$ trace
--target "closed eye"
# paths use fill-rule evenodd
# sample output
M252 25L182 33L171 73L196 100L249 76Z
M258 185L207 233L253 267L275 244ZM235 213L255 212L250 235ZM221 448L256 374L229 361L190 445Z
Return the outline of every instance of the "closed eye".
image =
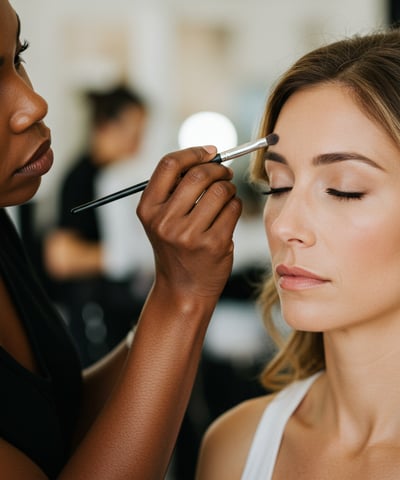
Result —
M281 187L279 188L271 188L269 189L271 190L262 192L263 195L275 195L277 196L290 191L293 188L291 187Z
M326 191L328 194L338 198L338 199L343 200L361 199L361 198L366 194L362 192L342 191L331 188L328 188Z
M366 193L362 192L344 191L331 188L327 188L326 191L329 195L336 197L340 200L345 200L360 199L364 197ZM262 192L263 195L272 196L272 195L277 196L281 195L290 191L293 187L281 187L279 188L270 188L270 190Z

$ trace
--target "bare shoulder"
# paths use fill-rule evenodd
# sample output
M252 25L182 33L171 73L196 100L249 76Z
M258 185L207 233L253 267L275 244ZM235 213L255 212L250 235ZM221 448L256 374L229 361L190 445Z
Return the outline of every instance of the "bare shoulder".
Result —
M222 480L226 479L233 480L240 478L245 465L246 459L257 427L264 411L275 395L267 395L248 400L229 410L214 421L208 429L203 439L199 459L196 480Z

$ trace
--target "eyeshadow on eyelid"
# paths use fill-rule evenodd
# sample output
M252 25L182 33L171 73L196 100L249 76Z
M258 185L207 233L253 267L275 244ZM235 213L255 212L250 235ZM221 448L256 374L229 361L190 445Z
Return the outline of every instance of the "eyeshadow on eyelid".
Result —
M265 152L264 159L265 163L267 161L272 161L277 162L283 164L287 164L287 162L285 158L276 152L274 152L269 150Z

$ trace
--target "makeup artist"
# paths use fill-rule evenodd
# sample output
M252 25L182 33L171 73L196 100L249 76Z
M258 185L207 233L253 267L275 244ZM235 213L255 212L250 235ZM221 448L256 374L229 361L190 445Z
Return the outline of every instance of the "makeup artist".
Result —
M271 306L279 301L283 317L291 328L291 335L283 338L276 356L262 374L263 385L277 392L251 400L226 413L211 426L204 440L196 480L305 480L316 479L333 480L400 479L400 382L399 378L400 346L400 30L394 29L342 40L315 50L298 60L278 82L267 104L261 128L262 136L273 131L279 135L279 142L257 158L253 167L253 176L265 185L266 200L264 220L271 256L273 277L265 285L260 301L269 324Z
M23 65L23 52L28 46L20 32L20 22L8 0L0 0L0 264L0 381L3 389L0 398L0 477L9 480L91 480L160 479L164 478L195 376L205 332L212 312L231 270L233 250L232 233L241 211L241 202L236 198L231 171L223 165L208 162L217 153L214 147L194 148L169 154L161 160L142 196L138 213L154 249L155 265L155 280L133 336L122 342L105 358L88 369L82 370L72 339L37 279L4 207L27 202L39 188L41 177L52 167L53 155L50 145L50 132L43 120L47 113L47 104L33 89Z
M70 214L71 207L96 198L99 182L109 167L137 157L144 136L148 114L146 101L134 90L123 85L117 85L102 91L89 91L85 95L89 108L89 132L86 149L72 165L62 182L58 207L58 216L55 227L47 236L44 243L44 262L51 286L52 298L61 309L77 345L83 365L89 366L113 348L127 333L139 315L144 299L134 294L135 272L133 264L128 274L116 277L109 270L105 232L108 227L100 210L90 210L77 215ZM131 232L127 227L122 234Z

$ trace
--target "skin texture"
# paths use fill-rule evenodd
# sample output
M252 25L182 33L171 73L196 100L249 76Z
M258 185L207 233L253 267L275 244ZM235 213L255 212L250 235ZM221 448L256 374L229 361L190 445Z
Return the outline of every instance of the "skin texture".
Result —
M217 153L214 147L190 149L165 155L156 169L138 207L138 214L152 243L156 261L155 281L139 321L131 350L121 345L106 358L84 373L85 397L77 430L75 451L60 475L59 480L84 480L160 479L164 477L187 404L198 364L205 332L213 310L231 270L233 257L232 233L241 211L241 202L236 199L231 170L217 164L205 164ZM7 0L0 0L0 159L0 205L10 205L29 200L40 184L40 174L20 175L13 174L50 135L42 121L48 109L44 100L33 91L24 70L19 64L17 53L17 17ZM0 277L0 301L3 311L0 323L0 344L26 368L36 373L36 362L25 333L2 279ZM47 478L30 459L5 441L0 439L0 461L2 476L11 480L42 479ZM196 201L205 190L201 200Z
M278 118L275 130L281 140L267 152L265 166L272 189L284 189L268 197L264 217L274 273L285 319L295 329L323 332L326 357L326 372L319 377L287 424L274 472L273 480L338 479L399 479L400 429L398 380L400 320L400 224L398 213L400 198L400 151L379 125L371 121L360 109L346 89L338 84L314 86L293 94L285 104ZM243 404L222 417L211 427L204 440L197 475L198 480L240 479L249 447L263 408L272 398L267 396ZM281 264L288 268L299 267L318 276L319 281L303 275L282 275ZM224 472L233 457L235 468Z

